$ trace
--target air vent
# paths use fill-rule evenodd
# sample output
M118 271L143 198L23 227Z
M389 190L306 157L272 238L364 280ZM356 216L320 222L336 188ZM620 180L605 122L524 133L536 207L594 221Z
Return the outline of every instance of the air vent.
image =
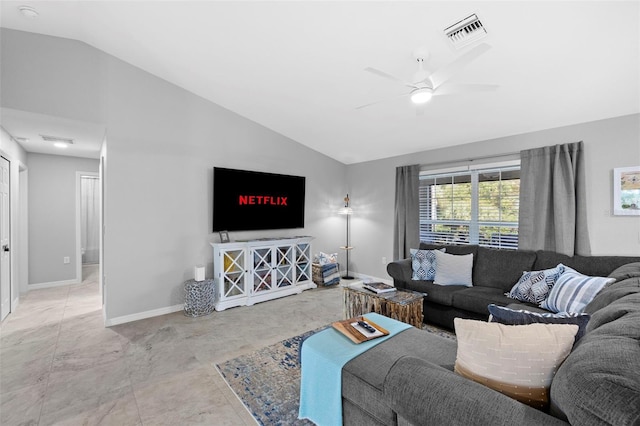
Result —
M447 38L448 38L455 48L459 49L477 41L487 36L487 32L482 23L476 14L472 14L445 29L444 32Z
M39 135L41 136L43 140L49 142L59 143L74 144L73 139L69 138L60 137L44 135Z

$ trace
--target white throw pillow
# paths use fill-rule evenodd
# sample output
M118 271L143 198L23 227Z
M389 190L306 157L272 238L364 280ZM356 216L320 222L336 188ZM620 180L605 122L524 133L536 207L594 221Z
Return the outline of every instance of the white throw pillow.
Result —
M435 251L437 269L436 267L434 284L443 285L463 285L468 287L472 287L473 254L461 255L455 255L444 253L439 251Z
M558 368L571 351L579 325L569 324L550 324L506 325L497 323L455 318L454 323L458 346L455 367L455 372L462 376L491 388L519 401L539 409L547 408L549 400L548 395L552 380Z

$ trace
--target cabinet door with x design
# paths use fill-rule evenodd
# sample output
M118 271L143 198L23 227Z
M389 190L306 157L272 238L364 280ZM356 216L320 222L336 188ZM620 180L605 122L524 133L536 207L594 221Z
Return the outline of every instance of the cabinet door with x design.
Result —
M214 278L216 285L216 310L220 311L230 307L249 305L284 296L300 293L304 290L317 287L311 279L311 264L310 260L311 252L311 237L298 237L272 240L259 240L253 241L212 244L214 253Z

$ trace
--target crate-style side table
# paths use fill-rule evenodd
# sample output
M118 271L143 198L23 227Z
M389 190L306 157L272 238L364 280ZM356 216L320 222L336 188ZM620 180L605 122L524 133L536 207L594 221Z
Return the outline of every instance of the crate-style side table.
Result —
M184 315L192 317L197 317L211 314L214 309L214 304L215 300L214 295L214 280L210 279L199 281L192 279L185 282L184 287Z
M418 328L422 328L423 318L423 302L424 294L418 292L407 290L397 290L393 292L377 294L363 288L361 283L356 283L343 289L343 297L345 318L350 318L373 312L410 324Z

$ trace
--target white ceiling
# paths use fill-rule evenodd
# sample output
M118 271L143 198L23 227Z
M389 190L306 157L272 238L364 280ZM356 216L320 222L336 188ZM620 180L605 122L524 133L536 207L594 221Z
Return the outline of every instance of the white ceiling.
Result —
M224 2L212 1L2 1L0 8L2 27L81 40L346 164L640 112L640 31L639 1L577 1L558 2L544 1L433 1L391 2L345 1ZM430 69L438 69L462 53L449 46L442 29L475 11L490 33L483 41L493 47L459 74L451 82L499 84L499 91L435 97L426 107L424 115L417 115L408 98L398 98L356 111L355 106L402 94L407 88L363 71L369 65L410 81L416 67L411 51L422 45L431 51ZM16 7L23 4L35 7L40 14L35 20L22 17Z
M28 112L7 108L0 108L1 124L18 142L28 152L57 155L61 155L91 158L99 158L101 146L105 133L105 127L97 124ZM73 143L66 148L56 148L52 142L46 141L42 138L43 135L73 139Z

